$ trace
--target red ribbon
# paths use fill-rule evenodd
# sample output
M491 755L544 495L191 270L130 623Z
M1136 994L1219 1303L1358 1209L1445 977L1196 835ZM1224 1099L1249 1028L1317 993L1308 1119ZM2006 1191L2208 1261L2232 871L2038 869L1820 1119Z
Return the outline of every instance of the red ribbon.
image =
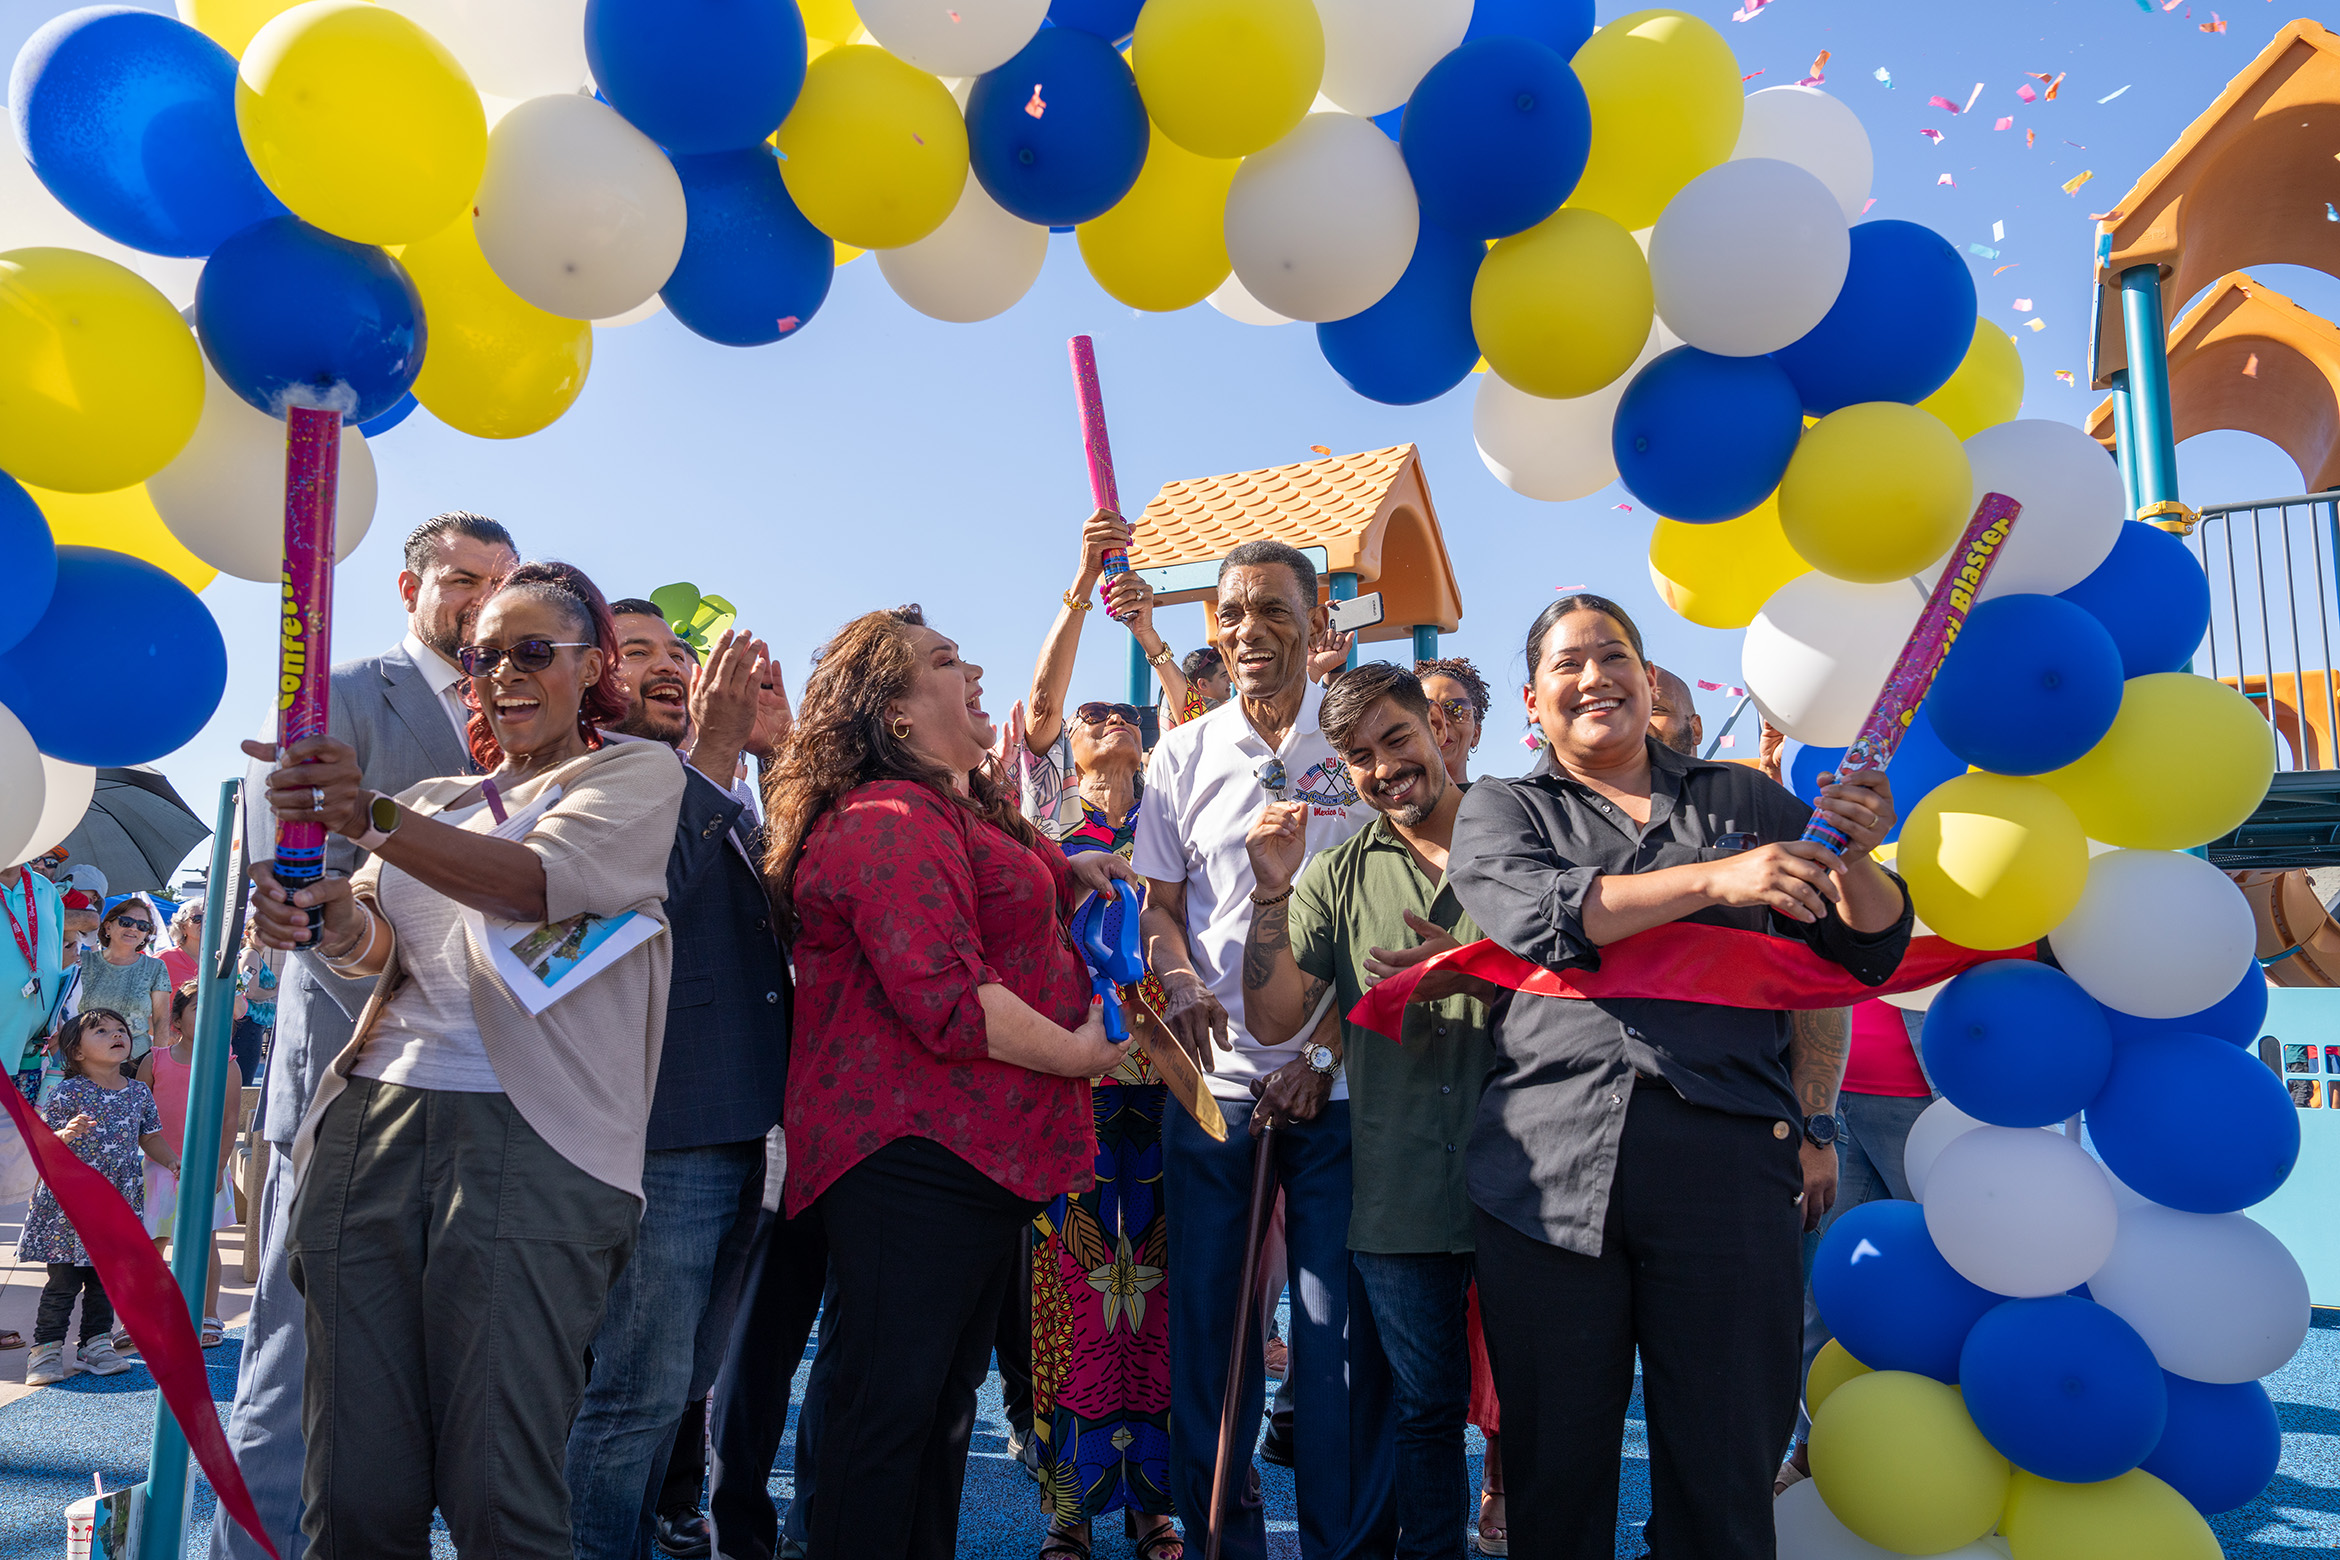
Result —
M1847 1007L1888 994L1920 990L1988 961L2036 958L2034 945L1994 951L1971 950L1930 935L1913 938L1895 974L1880 986L1867 985L1797 940L1742 929L1676 922L1647 930L1602 948L1600 968L1556 971L1532 964L1485 938L1435 956L1375 985L1349 1013L1350 1021L1389 1037L1401 1038L1404 1007L1417 983L1433 969L1452 968L1517 992L1576 1000L1663 999L1763 1010L1805 1010Z
M122 1323L128 1328L223 1509L275 1560L277 1553L266 1534L222 1430L187 1301L127 1200L105 1176L79 1158L34 1111L10 1080L0 1080L0 1097L63 1212L75 1230Z

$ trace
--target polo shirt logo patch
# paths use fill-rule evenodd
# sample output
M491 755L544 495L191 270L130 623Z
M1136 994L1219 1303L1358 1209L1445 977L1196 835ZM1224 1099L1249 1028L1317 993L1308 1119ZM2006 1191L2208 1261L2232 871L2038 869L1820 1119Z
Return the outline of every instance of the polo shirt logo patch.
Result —
M1327 808L1344 817L1347 808L1360 800L1359 793L1350 779L1346 763L1336 757L1319 763L1303 774L1294 790L1294 799L1312 803L1323 816Z

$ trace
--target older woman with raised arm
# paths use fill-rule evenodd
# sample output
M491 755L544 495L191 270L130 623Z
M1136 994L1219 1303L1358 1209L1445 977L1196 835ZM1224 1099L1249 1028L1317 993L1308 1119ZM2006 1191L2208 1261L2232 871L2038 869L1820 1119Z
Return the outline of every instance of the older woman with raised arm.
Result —
M1619 1438L1639 1356L1651 1447L1651 1550L1712 1560L1770 1560L1772 1475L1796 1419L1801 1305L1800 1234L1824 1212L1837 1180L1832 1109L1846 1056L1840 1031L1787 1012L1736 1007L1710 989L1699 999L1506 997L1496 1009L1491 1071L1467 1154L1481 1308L1502 1406L1512 1560L1605 1560L1614 1552ZM1480 780L1461 803L1450 861L1453 892L1490 939L1522 959L1552 970L1598 969L1605 949L1643 931L1681 921L1797 939L1870 985L1889 978L1907 945L1911 916L1906 891L1869 855L1893 824L1892 794L1880 770L1824 786L1820 805L1852 842L1845 856L1801 839L1812 809L1748 767L1690 759L1650 736L1651 672L1638 630L1619 606L1577 593L1547 606L1527 634L1525 704L1548 744L1526 777Z
M969 1436L1002 1302L1019 1259L1019 1233L1056 1195L1089 1187L1096 1153L1088 1080L1122 1064L1129 1044L1110 1042L1067 926L1078 898L1132 872L1110 851L1067 858L1021 815L988 754L996 733L981 705L981 671L913 608L869 613L844 626L819 653L772 796L768 874L778 908L792 932L798 995L786 1105L787 1213L816 1212L828 1241L831 1289L805 1414L821 1424L811 1481L810 1551L872 1560L946 1560L953 1554Z
M293 1146L299 1190L290 1231L291 1271L306 1303L304 1529L313 1555L428 1556L434 1507L463 1553L571 1560L564 1449L605 1295L634 1244L646 1128L663 1038L670 956L662 911L666 861L685 780L676 754L662 743L604 743L596 727L625 714L614 629L603 595L573 567L530 563L512 571L485 602L459 661L469 676L471 749L487 776L428 780L391 799L363 790L352 749L328 736L295 743L267 782L277 817L321 824L372 854L355 875L287 895L265 868L255 868L260 942L281 949L303 943L312 906L323 911L316 953L336 975L375 982L352 1039L322 1080ZM481 945L544 927L558 949L650 934L534 1012Z

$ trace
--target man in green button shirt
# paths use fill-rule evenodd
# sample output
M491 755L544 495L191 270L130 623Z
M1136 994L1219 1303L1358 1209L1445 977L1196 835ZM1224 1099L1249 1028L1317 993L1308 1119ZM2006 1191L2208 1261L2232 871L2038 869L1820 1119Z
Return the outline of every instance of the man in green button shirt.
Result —
M1462 1161L1493 1052L1478 982L1432 972L1407 1010L1403 1044L1344 1022L1339 1055L1308 1060L1345 1069L1349 1094L1353 1196L1349 1243L1394 1384L1398 1423L1399 1560L1447 1560L1466 1521L1468 1494L1463 1434L1470 1393L1465 1301L1472 1274L1473 1234ZM1449 781L1440 753L1443 723L1412 671L1372 662L1332 678L1319 716L1323 732L1377 819L1346 842L1304 861L1305 804L1272 803L1245 839L1257 883L1243 966L1245 1023L1265 1043L1280 1043L1306 1030L1328 990L1344 1015L1381 978L1481 934L1445 886L1447 854L1463 788ZM1351 1350L1373 1345L1353 1332Z

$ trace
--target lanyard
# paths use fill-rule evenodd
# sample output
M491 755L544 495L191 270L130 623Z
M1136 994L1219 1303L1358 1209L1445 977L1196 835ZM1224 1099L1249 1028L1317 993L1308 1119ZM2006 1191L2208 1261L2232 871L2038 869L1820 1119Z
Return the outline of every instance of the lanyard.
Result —
M30 929L29 935L7 903L4 890L0 890L0 913L5 913L16 944L25 958L28 970L37 978L39 968L37 954L39 935L37 901L30 886L30 867L20 870L19 882L23 892Z

